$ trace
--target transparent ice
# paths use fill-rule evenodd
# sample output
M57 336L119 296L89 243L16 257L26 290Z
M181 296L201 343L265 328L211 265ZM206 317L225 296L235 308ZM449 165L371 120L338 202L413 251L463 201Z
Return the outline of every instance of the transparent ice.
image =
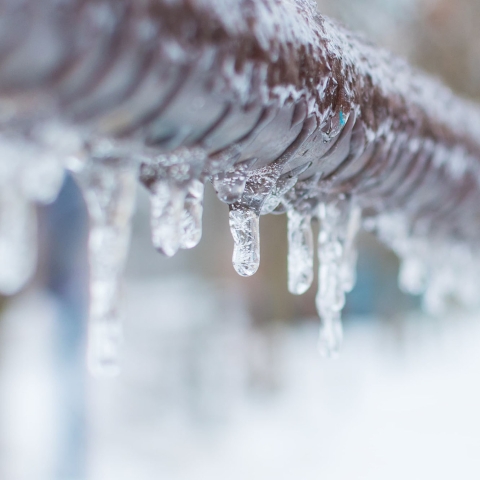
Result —
M247 161L241 162L231 169L223 173L217 174L212 176L212 182L215 189L220 200L226 203L231 204L239 201L243 195L248 176L247 173L248 169L255 163L255 159Z
M247 277L253 275L258 269L260 261L259 221L259 215L254 211L249 208L231 208L229 214L229 223L234 242L234 249L232 261L235 269L239 275Z
M89 333L88 340L88 362L91 372L96 375L111 376L119 374L119 349L122 339L121 309L120 305L122 276L128 254L131 218L134 211L137 169L129 163L119 159L111 158L106 159L96 158L88 162L81 171L76 173L76 178L85 198L90 220L89 250L90 282Z
M186 193L184 189L173 182L163 179L159 179L154 181L150 187L152 243L157 250L169 257L174 256L181 247L183 234L182 230L183 226L182 218L184 214L184 208Z
M0 292L5 295L11 295L16 293L23 287L33 274L36 266L37 252L37 227L35 206L19 191L17 185L1 185L0 191Z
M187 192L185 200L184 209L182 213L180 246L184 249L190 249L195 247L200 241L202 234L203 194L204 196L204 184L200 180L192 179L187 186Z
M287 212L288 218L288 288L291 293L296 295L300 295L306 292L312 284L313 278L313 262L314 252L313 235L310 215L292 209Z
M342 340L341 311L345 305L346 293L353 288L355 281L355 269L357 255L355 245L355 238L360 226L361 213L358 207L353 205L351 201L341 198L318 204L317 215L320 223L318 236L319 282L316 304L321 323L319 341L319 350L322 355L328 357L334 357L338 355Z

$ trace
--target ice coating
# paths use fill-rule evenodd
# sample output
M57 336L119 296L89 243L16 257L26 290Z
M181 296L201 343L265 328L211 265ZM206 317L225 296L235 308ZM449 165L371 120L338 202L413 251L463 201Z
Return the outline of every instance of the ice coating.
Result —
M121 309L121 286L122 276L127 257L130 238L130 227L135 201L137 169L128 162L114 158L99 158L88 161L82 170L76 173L76 178L85 198L90 220L89 247L90 287L89 328L88 343L88 364L93 375L111 376L119 373L119 348L122 338Z
M296 295L300 295L306 292L309 288L313 280L313 265L314 251L313 234L311 224L311 215L302 213L292 209L287 212L288 218L288 288L291 293Z
M217 194L218 198L225 203L230 204L240 201L242 197L248 177L247 173L248 169L254 162L254 160L242 162L231 169L223 173L214 175L212 177L212 182Z
M399 270L398 283L401 290L412 295L421 295L426 289L427 276L426 267L421 259L412 254L402 259Z
M229 220L230 228L234 242L234 250L232 260L233 265L236 271L239 275L247 277L253 275L258 269L260 261L259 215L254 211L250 209L241 207L231 207L229 214Z
M302 174L310 165L306 164L280 177L266 198L262 206L261 213L264 214L272 213L283 202L285 202L285 197L288 192L291 191L298 181L298 176Z

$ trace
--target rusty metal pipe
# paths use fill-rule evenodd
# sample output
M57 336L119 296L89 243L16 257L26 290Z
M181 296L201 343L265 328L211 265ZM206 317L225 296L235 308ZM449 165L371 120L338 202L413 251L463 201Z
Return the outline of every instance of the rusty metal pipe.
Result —
M184 147L201 149L206 154L191 173L208 177L230 170L235 163L251 162L250 173L275 164L273 183L283 174L303 166L299 181L288 195L290 203L299 206L333 194L354 195L368 213L400 209L412 219L430 219L432 234L439 228L467 241L475 241L478 231L475 206L479 200L480 130L480 108L454 95L448 88L320 15L311 0L175 0L111 1L90 0L62 1L2 0L0 20L4 27L0 37L0 101L7 106L2 127L24 130L26 135L38 123L55 117L81 131L86 143L108 138L124 155L146 162Z

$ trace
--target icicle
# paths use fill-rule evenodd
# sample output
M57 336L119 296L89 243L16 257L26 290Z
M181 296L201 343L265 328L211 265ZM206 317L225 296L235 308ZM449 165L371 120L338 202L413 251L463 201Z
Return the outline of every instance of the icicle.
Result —
M202 234L202 224L204 183L196 179L194 179L189 182L181 224L181 235L180 246L184 249L190 249L196 246L200 241Z
M355 242L356 238L361 226L362 213L360 207L351 204L348 214L348 223L344 247L343 258L341 269L341 279L344 291L348 292L352 291L356 283L356 270L358 253Z
M319 287L316 299L316 304L321 322L319 345L319 350L322 355L332 357L338 355L342 340L342 330L340 313L345 304L345 292L354 287L356 254L354 246L354 240L360 225L361 214L359 210L348 202L343 200L338 200L327 203L321 203L318 208L318 215L320 222L318 241L319 273Z
M25 166L22 170L22 174L21 178L22 184L22 188L26 195L32 200L47 204L53 202L57 196L61 188L64 177L64 168L62 159L53 153L40 155L32 159Z
M343 331L340 312L331 312L328 316L324 316L321 320L320 327L318 345L318 351L323 357L332 358L338 358L343 340Z
M135 202L136 172L134 168L113 159L93 159L76 177L85 198L90 218L89 254L90 272L90 311L88 357L90 370L97 375L114 375L119 372L118 351L122 336L122 332L119 309L120 297L120 283L127 256L130 237L130 224Z
M452 291L447 278L440 272L435 272L429 280L422 301L422 308L427 313L436 316L442 315L447 310L449 297Z
M425 265L423 261L414 255L404 256L401 262L399 271L398 282L399 288L406 293L417 295L421 294L425 291L427 279L427 274Z
M149 187L151 194L151 219L152 241L155 248L166 256L170 257L174 256L181 247L182 237L182 217L184 209L186 192L184 188L166 179L157 179Z
M29 158L22 169L21 182L23 191L31 200L47 204L53 202L58 195L64 181L64 170L76 162L82 164L81 157L85 156L85 149L81 134L71 127L51 121L37 125L32 134L34 141L33 153L28 154Z
M234 242L233 265L238 274L245 276L251 276L256 272L259 266L260 258L259 225L259 216L254 210L243 207L234 206L230 208L229 217L229 223Z
M0 189L0 292L6 295L11 295L16 293L23 287L33 274L35 269L37 256L36 233L36 209L20 191L15 184L3 184Z
M301 213L293 209L288 211L288 241L289 245L288 258L288 287L290 292L296 295L300 295L306 292L311 285L313 278L313 235L311 225L311 216L305 213Z

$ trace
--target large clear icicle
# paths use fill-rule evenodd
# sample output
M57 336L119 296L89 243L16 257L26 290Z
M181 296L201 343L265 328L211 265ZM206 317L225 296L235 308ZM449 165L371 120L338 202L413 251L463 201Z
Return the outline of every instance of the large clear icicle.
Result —
M325 203L321 203L318 208L318 215L320 222L318 241L319 275L319 285L316 300L316 304L321 323L319 341L319 351L323 356L334 357L338 355L342 341L341 311L345 304L345 293L352 289L355 281L355 267L357 254L355 249L354 240L360 226L361 214L360 210L348 201L340 199Z
M200 180L194 179L189 182L187 187L187 191L181 223L181 233L180 246L184 249L190 249L195 247L200 241L202 234L202 221L203 207L204 185Z
M232 235L234 242L234 249L232 261L234 267L238 274L245 276L251 276L258 270L260 259L259 219L259 215L253 210L242 206L238 207L236 206L230 208L229 217L229 222Z
M154 181L149 187L151 194L151 219L152 241L155 248L166 256L171 257L175 255L182 245L182 236L185 240L182 230L185 222L181 220L184 215L184 210L186 195L186 189L167 179L162 178Z
M314 253L313 236L311 225L311 215L299 212L293 209L287 212L288 218L288 287L290 292L296 295L300 295L306 292L311 285L313 278L313 257Z
M36 211L34 205L23 195L15 184L3 184L0 189L0 292L8 296L16 293L24 286L34 273L37 259L37 247L36 238L37 232Z
M120 301L120 285L129 247L131 218L134 211L136 183L136 169L129 165L114 159L95 159L86 165L76 176L86 202L90 219L89 252L90 274L90 296L88 362L92 373L96 375L116 375L119 371L118 352L122 337L122 330L119 305Z

